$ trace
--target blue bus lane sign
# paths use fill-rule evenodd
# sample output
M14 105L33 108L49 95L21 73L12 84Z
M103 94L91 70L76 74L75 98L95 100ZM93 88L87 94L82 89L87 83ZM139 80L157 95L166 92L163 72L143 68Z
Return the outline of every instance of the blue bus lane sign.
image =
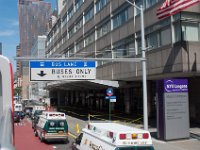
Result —
M47 81L66 80L92 80L96 79L96 62L94 61L30 61L30 81Z

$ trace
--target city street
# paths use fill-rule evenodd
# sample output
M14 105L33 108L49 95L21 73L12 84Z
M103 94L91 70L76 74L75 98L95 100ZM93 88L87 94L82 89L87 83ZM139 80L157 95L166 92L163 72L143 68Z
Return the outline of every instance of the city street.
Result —
M152 150L154 145L154 150L200 150L200 64L200 0L0 0L1 19L0 31L0 149L17 150L66 150L71 149L90 150L125 150L129 149Z
M79 134L80 133L82 128L83 128L87 125L88 121L84 121L86 120L86 118L78 119L78 118L67 115L67 120L69 128L69 143L57 142L55 142L41 143L38 138L34 136L33 131L31 127L31 123L30 119L25 119L19 123L15 123L15 140L16 150L23 150L27 149L32 150L32 149L45 150L54 150L52 149L61 150L71 149L71 145L74 140ZM190 139L177 140L169 141L162 141L155 138L155 134L156 130L155 128L148 128L151 132L153 140L153 142L155 150L199 150L200 145L200 141L197 139L190 137ZM142 128L142 127L141 123L140 125L132 124L133 126L137 126L138 128ZM77 113L76 113L77 116L79 114Z

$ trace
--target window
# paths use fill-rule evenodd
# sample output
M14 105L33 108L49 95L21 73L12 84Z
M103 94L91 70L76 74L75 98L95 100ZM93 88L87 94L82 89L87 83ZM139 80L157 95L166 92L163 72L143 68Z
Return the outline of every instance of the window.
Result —
M75 55L74 54L74 46L73 46L69 48L68 53L69 51L69 56Z
M92 6L92 8L88 10L85 14L85 22L89 21L91 18L92 20L92 18L94 14L94 8Z
M94 31L93 33L86 37L85 40L85 46L89 45L90 44L95 40L95 36Z
M199 25L200 24L196 23L186 22L188 23L184 22L182 24L182 39L186 41L199 41Z
M108 0L98 0L96 3L96 13L100 11L108 2Z
M70 30L69 28L68 36L69 34L69 38L72 37L73 33L74 35L74 28L73 26Z
M156 48L157 48L159 44L159 39L158 41L159 37L159 36L158 32L152 32L154 33L149 33L151 34L147 35L147 41L146 41L147 43L147 47L151 49Z
M140 6L143 5L143 0L136 0L135 3L136 6ZM136 12L136 15L140 14L140 10L136 9L135 8Z
M120 58L134 56L135 54L134 40L132 36L130 36L120 41L117 41L114 45L114 50L113 48L114 52L114 57L116 58Z
M111 27L110 22L110 21L106 23L102 26L97 29L97 39L108 33L111 29L110 25Z
M169 26L168 28L161 30L160 35L161 39L161 43L162 47L164 45L170 44L172 42L171 39L171 30Z
M68 21L71 17L72 19L73 13L73 7L71 7L68 11Z
M83 18L79 19L81 20L78 20L75 26L75 32L79 30L83 25Z
M76 11L80 8L83 3L83 0L76 0L75 3L75 11Z
M145 8L149 8L150 7L157 3L159 0L146 0L144 1L145 3Z
M84 46L84 44L83 40L79 42L76 44L76 51L77 51L81 50Z
M124 10L118 14L113 18L113 28L116 28L120 26L128 20L128 13L127 9L125 10Z
M175 30L175 42L181 41L181 26L179 21L178 24L177 22L174 26Z

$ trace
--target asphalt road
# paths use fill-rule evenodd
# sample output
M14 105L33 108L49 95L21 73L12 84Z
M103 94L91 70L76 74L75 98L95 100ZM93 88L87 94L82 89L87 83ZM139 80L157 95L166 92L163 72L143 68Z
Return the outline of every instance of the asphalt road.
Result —
M19 123L14 123L14 133L15 146L16 150L69 150L71 149L71 145L74 140L74 137L70 136L69 137L69 141L68 143L60 142L47 142L49 143L40 142L39 138L34 136L33 130L31 126L31 122L30 119L26 119L26 118Z
M31 127L31 121L26 119L25 119L20 123L15 123L14 127L15 131L15 144L16 150L36 150L34 149L41 150L69 150L71 149L71 145L74 140L80 133L82 128L83 128L87 125L88 121L84 121L87 119L79 119L75 117L69 116L67 116L67 120L69 128L69 143L57 142L45 143L41 143L38 138L34 136L33 131ZM155 138L153 138L153 142L155 150L199 150L200 148L200 141L191 137L190 139L177 140L171 141L162 141Z

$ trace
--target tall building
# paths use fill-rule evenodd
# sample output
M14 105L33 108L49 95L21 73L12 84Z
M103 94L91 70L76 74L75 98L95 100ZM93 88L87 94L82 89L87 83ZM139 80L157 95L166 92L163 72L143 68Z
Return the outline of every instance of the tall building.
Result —
M16 62L16 76L18 77L22 77L22 62L18 60ZM20 44L16 46L16 57L21 57L21 49Z
M124 0L98 0L94 1L84 0L68 0L59 17L47 37L47 56L51 56L58 53L66 58L73 57L114 58L136 58L141 57L141 35L140 12L135 8ZM188 79L189 87L189 101L190 119L200 123L200 117L199 100L200 94L199 90L200 78L200 53L199 49L200 45L200 14L199 10L200 4L192 6L170 17L160 20L156 16L157 9L161 6L164 0L135 0L134 2L137 6L144 5L144 19L146 46L147 69L148 113L148 117L156 117L156 101L157 95L156 82L162 79L173 78L184 78ZM98 62L96 78L102 80L113 80L118 81L119 87L114 89L117 98L117 102L112 104L112 109L117 112L130 113L134 115L143 113L143 91L141 79L142 79L142 67L141 63L119 62L102 62ZM80 106L102 111L108 108L108 103L105 99L105 91L109 82L90 83L89 80L84 82L60 82L49 84L50 94L51 98L57 100L57 105L71 105L75 107L80 107Z
M0 55L2 55L2 43L0 41Z
M19 20L20 41L21 50L22 50L21 56L30 56L30 52L33 45L33 41L36 40L37 36L40 35L45 35L47 32L47 24L51 14L51 5L50 3L39 0L19 0L18 6Z
M51 4L42 0L19 0L18 3L19 24L20 41L21 53L21 57L23 57L30 56L31 52L31 49L33 45L33 42L37 39L38 35L43 35L47 34L47 26L51 13ZM27 99L29 95L28 94L29 77L29 69L25 67L28 67L28 62L23 62L22 65L22 81L23 79L22 86L22 98Z

